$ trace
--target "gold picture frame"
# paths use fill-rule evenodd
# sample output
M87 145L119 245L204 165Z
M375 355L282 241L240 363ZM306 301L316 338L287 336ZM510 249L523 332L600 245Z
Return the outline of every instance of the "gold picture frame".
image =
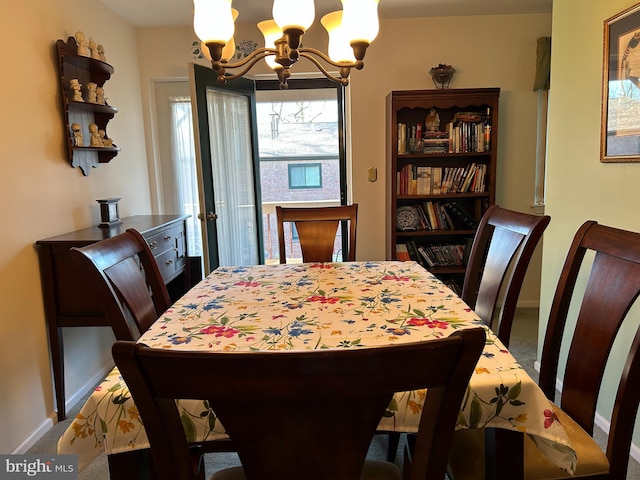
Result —
M640 162L640 3L639 3L605 20L604 25L604 56L601 137L601 150L600 161L604 163L623 163Z

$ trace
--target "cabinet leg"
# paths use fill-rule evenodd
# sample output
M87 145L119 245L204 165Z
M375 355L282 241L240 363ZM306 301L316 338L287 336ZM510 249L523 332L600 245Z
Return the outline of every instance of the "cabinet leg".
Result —
M64 379L64 357L62 336L61 327L50 328L50 343L54 386L57 412L58 421L66 420L66 405Z

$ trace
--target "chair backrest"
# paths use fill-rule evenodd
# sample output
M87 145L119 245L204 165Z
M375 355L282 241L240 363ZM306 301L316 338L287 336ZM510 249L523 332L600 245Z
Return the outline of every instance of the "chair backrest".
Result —
M341 221L349 221L349 234L348 253L346 260L355 262L356 254L356 229L358 204L344 206L299 208L276 206L276 214L277 218L280 264L286 263L286 249L284 223L292 222L297 230L304 262L332 262L336 234Z
M485 343L485 329L477 327L459 331L447 338L424 342L368 348L318 350L299 352L204 352L155 349L132 342L116 342L112 349L113 357L134 399L150 442L152 457L160 480L194 480L194 466L175 399L206 399L236 448L247 479L310 480L359 479L370 442L394 392L428 388L411 469L412 479L444 478L447 456L457 417L468 382Z
M550 217L522 213L506 209L493 205L487 209L480 222L470 252L464 280L462 298L497 335L508 348L512 324L518 299L529 263L537 245L550 221ZM501 305L499 313L494 312L501 297Z
M116 340L135 340L171 306L169 295L154 257L144 237L134 229L128 229L126 232L81 248L73 247L70 253L82 276L81 280L92 287L100 300L95 310L104 312L112 327Z
M569 348L561 395L561 408L589 433L593 434L595 411L606 364L613 344L621 325L640 292L640 234L601 225L589 220L581 226L574 237L561 273L551 308L542 351L539 384L549 399L554 399L560 351L569 309L580 268L586 269L589 263L583 261L588 250L594 254L587 281ZM637 330L620 381L612 414L607 450L610 466L610 479L625 479L628 459L640 396L640 330Z

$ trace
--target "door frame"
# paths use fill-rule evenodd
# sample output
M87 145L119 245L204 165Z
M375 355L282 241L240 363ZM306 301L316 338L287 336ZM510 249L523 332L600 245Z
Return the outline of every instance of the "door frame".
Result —
M324 77L308 77L304 78L288 78L288 90L321 89L331 88L336 90L336 97L338 105L338 150L340 178L340 205L347 205L349 202L349 196L348 185L349 183L347 163L348 159L346 142L347 134L346 126L347 112L346 106L347 90L344 86L335 83ZM280 85L279 80L269 77L269 79L256 78L255 83L255 87L256 91L274 90L280 90ZM346 222L342 222L342 252L348 252L348 226ZM260 225L262 237L262 222ZM261 238L263 246L265 239Z

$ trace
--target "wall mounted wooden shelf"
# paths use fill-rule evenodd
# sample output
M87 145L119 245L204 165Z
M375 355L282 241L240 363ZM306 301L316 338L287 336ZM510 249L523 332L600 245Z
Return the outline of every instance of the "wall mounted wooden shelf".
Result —
M118 110L107 103L95 103L87 101L75 101L70 82L76 78L81 85L83 97L86 97L86 87L88 83L93 82L101 89L114 72L113 67L104 61L78 54L78 46L75 37L69 37L68 41L58 40L56 46L58 61L60 86L65 133L67 144L68 160L73 167L80 167L85 176L89 175L91 168L96 167L101 163L108 163L121 151L114 143L110 146L91 146L91 134L89 130L89 125L94 124L106 134L108 122L114 117ZM82 146L76 146L72 128L73 123L81 125L82 139Z

